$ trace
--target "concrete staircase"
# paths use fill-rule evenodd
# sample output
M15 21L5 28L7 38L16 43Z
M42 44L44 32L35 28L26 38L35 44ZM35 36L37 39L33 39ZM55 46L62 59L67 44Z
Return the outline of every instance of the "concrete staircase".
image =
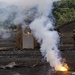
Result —
M9 63L14 62L19 65L28 67L35 66L40 64L42 65L49 64L44 60L43 59L43 58L39 49L35 49L31 50L33 49L18 50L16 48L16 39L7 39L9 40L4 39L0 39L0 66L3 65L5 65ZM71 69L71 70L75 69L75 59L74 61L75 57L75 50L73 42L74 44L74 39L73 41L72 37L64 37L66 38L62 37L61 39L61 43L59 47L59 49L63 58L66 59L66 63L68 64Z
M16 41L17 43L17 34L16 36L17 32L15 31L9 30L11 31L7 31L5 32L8 37L7 33L8 34L9 34L10 37L6 38L6 35L3 39L2 34L0 34L0 50L6 50L16 48L17 44ZM3 35L4 35L4 34L3 33Z
M40 52L39 49L34 49L36 50L11 50L5 51L7 50L3 51L0 51L0 65L4 65L12 62L14 62L18 65L25 66L31 67L29 66L37 65L39 63L43 64L46 62L44 62Z
M0 39L0 50L7 49L16 48L17 47L16 43L17 45L16 40L17 39Z

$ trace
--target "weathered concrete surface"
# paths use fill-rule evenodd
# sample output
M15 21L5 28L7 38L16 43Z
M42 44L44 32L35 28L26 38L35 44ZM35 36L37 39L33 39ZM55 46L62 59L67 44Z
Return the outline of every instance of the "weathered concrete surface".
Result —
M12 68L8 68L8 67L5 69L0 68L0 75L75 75L73 74L66 73L64 74L60 72L56 72L55 74L51 72L51 68L47 62L45 61L41 55L40 50L38 49L33 50L29 49L31 50L14 50L4 51L0 51L0 66L9 64L11 62L15 62L17 65ZM70 70L74 71L75 69L75 50L63 50L62 52L61 50L61 55L65 61L68 65L70 69Z
M30 68L24 67L17 68L7 69L0 69L0 75L75 75L75 72L67 71L69 72L52 72L49 66L50 65L42 65L44 66L39 66Z
M39 66L38 67L30 68L24 68L26 67L19 68L7 69L3 70L5 69L0 69L0 75L47 75L47 74L49 70L48 71L49 67L47 66L41 66L43 67Z

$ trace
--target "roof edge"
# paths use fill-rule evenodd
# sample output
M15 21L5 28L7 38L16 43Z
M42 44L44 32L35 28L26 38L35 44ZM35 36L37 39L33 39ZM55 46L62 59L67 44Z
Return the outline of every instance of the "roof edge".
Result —
M73 21L72 21L62 24L64 25L56 26L55 29L58 29L64 27L64 26L72 23L75 22L75 20Z

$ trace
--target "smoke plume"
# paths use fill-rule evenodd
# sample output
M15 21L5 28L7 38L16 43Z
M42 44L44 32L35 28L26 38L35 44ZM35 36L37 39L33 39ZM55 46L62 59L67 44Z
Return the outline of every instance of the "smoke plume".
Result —
M16 25L20 24L25 27L27 25L29 25L31 30L32 30L32 33L39 43L40 43L41 47L40 45L40 50L42 54L47 61L48 62L50 63L51 67L53 67L57 70L59 69L56 69L60 66L62 66L61 59L61 57L60 57L58 48L59 38L58 32L54 30L54 26L55 22L54 24L55 20L54 17L52 13L52 11L54 7L53 8L53 3L59 1L57 0L0 0L0 22L1 22L5 25L9 27L11 24L15 24Z

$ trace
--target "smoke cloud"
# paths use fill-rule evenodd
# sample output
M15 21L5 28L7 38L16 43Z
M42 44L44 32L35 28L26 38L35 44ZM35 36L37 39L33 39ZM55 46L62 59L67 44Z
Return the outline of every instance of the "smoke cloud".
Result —
M54 7L53 8L53 3L58 1L60 0L0 0L0 22L4 22L2 23L8 26L12 25L10 24L14 24L16 25L20 24L25 27L27 25L29 25L31 30L32 30L32 33L37 40L40 44L41 46L40 45L40 50L42 54L47 61L48 62L50 63L51 67L54 67L57 71L58 69L59 68L57 67L62 66L61 59L60 54L59 56L58 44L60 40L59 41L59 36L57 31L54 31L54 23L55 25L54 21L55 21L54 17L52 13L52 11Z
M14 1L8 0L0 0L0 21L4 22L7 21L8 21L10 25L13 21L15 24L22 23L26 22L25 21L25 20L30 19L30 21L32 17L34 19L35 17L36 19L36 16L43 16L41 15L45 16L49 16L49 14L52 14L50 16L52 16L53 2L58 0L46 0L48 1L44 0L40 0L40 2L37 0L26 0L28 1L24 0L12 0ZM35 16L34 17L33 17L31 16ZM11 17L11 19L9 18ZM10 22L9 20L10 19Z
M40 49L42 54L45 58L50 64L50 65L56 69L57 70L59 66L63 65L61 63L61 58L59 54L58 46L59 40L59 36L57 32L52 29L54 28L50 20L48 23L48 18L44 17L40 17L42 18L38 18L33 21L30 25L30 27L32 30L32 32L35 37L41 45L41 48ZM47 22L46 24L44 23ZM50 25L50 29L49 27Z

